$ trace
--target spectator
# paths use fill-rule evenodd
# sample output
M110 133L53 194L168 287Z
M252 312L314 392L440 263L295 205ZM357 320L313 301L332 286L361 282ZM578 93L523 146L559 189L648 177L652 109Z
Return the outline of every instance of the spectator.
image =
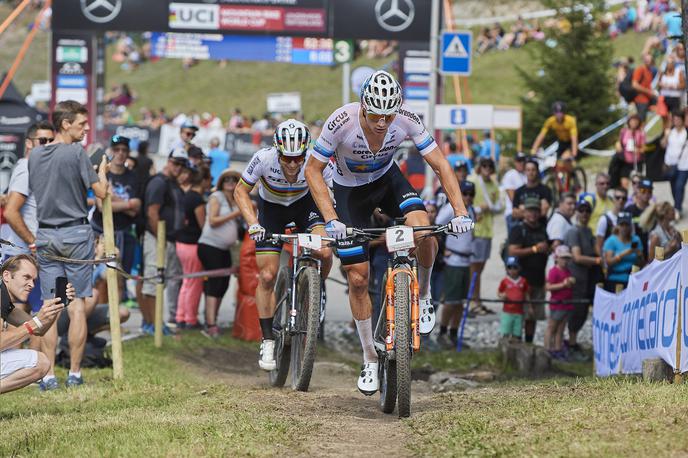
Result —
M211 270L232 267L232 259L230 249L237 241L241 214L234 200L234 191L241 175L236 171L227 170L218 177L216 190L210 195L206 212L207 216L198 245L198 256L204 270ZM202 332L208 337L217 338L220 334L217 321L220 304L229 286L230 276L226 276L207 278L204 283L205 299L205 327Z
M680 69L676 68L676 58L672 55L668 55L666 62L666 68L660 75L658 83L660 90L660 95L664 97L664 101L669 112L672 113L681 109L681 98L686 86L684 73ZM668 127L668 122L665 122L665 127Z
M235 108L232 115L229 120L228 125L229 130L233 130L240 129L244 127L244 119L239 108Z
M603 250L607 267L607 277L605 283L605 289L611 292L615 292L617 285L627 286L630 273L633 265L642 265L644 262L641 240L637 235L632 234L632 217L630 213L626 212L620 212L617 218L617 231L606 239L603 246Z
M498 142L491 138L491 134L490 130L485 130L483 134L483 139L480 143L480 149L478 155L480 157L488 157L493 159L498 166L500 162L501 147ZM493 147L494 149L494 155L493 152Z
M523 324L524 302L528 300L528 283L526 279L520 276L520 268L517 257L509 256L506 261L507 276L502 279L498 288L498 297L504 301L503 308L500 320L500 334L503 338L507 338L512 341L520 341L521 337Z
M564 239L563 243L571 249L572 261L568 267L575 280L576 287L573 291L574 304L568 321L570 357L575 361L584 361L588 359L577 341L577 337L587 318L589 305L592 304L596 284L601 278L601 268L602 260L595 244L595 238L590 228L589 221L591 217L592 207L588 200L580 200L576 209L577 222L576 226L569 230Z
M647 253L648 243L648 234L652 227L644 227L640 223L641 216L646 209L650 206L650 202L652 198L653 184L651 180L643 178L641 178L638 185L638 190L634 198L633 203L627 206L623 211L630 213L633 219L634 227L634 232L641 238L643 253Z
M476 194L474 203L476 216L471 260L471 277L475 274L474 298L481 298L481 276L486 262L489 258L491 253L491 244L493 235L494 214L502 211L498 185L493 181L492 176L495 172L495 162L489 157L481 157L479 163L476 176L471 180L475 184ZM472 313L479 315L484 315L492 312L476 300Z
M433 265L433 270L431 274L430 287L432 301L436 311L438 309L443 292L443 285L444 269L445 265L443 256L436 256ZM436 219L438 212L437 202L433 200L425 200L424 204L429 220L429 224L433 225L436 224ZM438 245L438 253L444 253L445 249L446 234L441 234L436 237Z
M518 152L514 158L514 168L509 168L502 178L501 187L506 192L505 205L505 214L507 233L507 235L515 224L514 218L512 216L513 202L515 195L515 191L520 187L525 185L527 181L524 171L525 163L527 157L524 153Z
M644 123L649 106L653 104L656 100L656 93L652 88L654 57L649 53L643 53L642 58L643 64L639 66L634 70L632 80L632 87L637 93L634 99L635 106L636 106L639 123Z
M656 216L657 223L649 235L649 240L648 259L651 260L655 258L655 248L660 247L664 248L664 259L668 259L680 249L682 239L680 234L673 225L675 215L675 211L669 202L662 202L655 206L653 210Z
M550 270L547 276L546 289L551 292L550 299L550 314L544 340L544 348L549 351L552 357L559 360L567 360L568 358L563 346L563 334L569 319L573 306L571 302L573 295L573 285L577 282L571 274L568 268L569 261L571 260L571 253L568 246L564 245L559 245L555 250L555 264Z
M607 212L613 208L613 200L607 195L610 187L610 178L608 174L601 172L596 175L595 182L595 203L592 209L592 214L590 218L589 224L592 229L596 228L601 217Z
M204 194L210 187L210 172L208 168L203 166L192 171L189 191L185 193L182 202L182 206L184 214L184 223L176 236L176 250L184 275L202 271L202 265L198 255L198 243L206 218ZM198 309L203 287L203 278L184 278L180 290L176 318L177 326L182 329L199 329L198 316Z
M230 157L229 153L220 147L220 138L214 137L210 143L210 149L208 153L208 156L210 160L210 172L213 180L212 185L216 186L219 177L223 171L229 168L230 164Z
M524 203L523 221L514 227L509 234L508 245L508 255L517 257L524 276L528 282L530 289L530 299L532 303L527 306L524 314L525 326L525 342L532 343L535 332L537 320L545 320L544 300L545 296L545 271L548 255L550 249L546 232L541 215L542 202L537 196L529 196Z
M444 254L444 293L439 317L440 327L437 342L442 346L455 348L458 336L458 326L463 315L464 305L467 297L471 279L470 269L473 241L473 231L464 234L447 236ZM461 185L461 192L469 216L475 221L475 214L473 203L476 192L475 185L469 181L463 181ZM447 202L439 211L435 223L440 224L447 224L454 215L453 208Z
M678 214L680 219L685 191L686 183L688 180L688 148L686 148L688 141L688 131L685 126L683 113L679 111L672 112L672 129L665 129L661 144L665 148L664 165L665 178L670 181L674 207Z
M152 175L155 174L155 166L152 159L148 155L149 142L143 141L139 143L137 150L137 162L134 171L137 181L142 186L141 193L145 185Z
M173 144L172 148L172 152L177 152L178 156L180 151L182 152L188 155L190 149L193 145L192 141L195 137L199 129L196 125L188 121L184 121L180 127L180 138Z
M618 214L622 212L626 205L627 193L627 189L619 187L612 192L613 208L607 212L603 216L599 221L595 231L597 252L603 254L603 246L604 242L612 233L615 227L616 227Z
M553 248L563 243L565 237L569 230L573 228L572 219L574 215L576 204L575 196L571 193L563 193L560 198L559 205L548 222L547 225L547 231L548 239L551 241Z
M31 255L22 254L10 258L3 263L1 271L2 277L0 284L0 321L11 325L12 329L0 325L0 394L19 389L39 380L47 374L50 369L50 360L45 354L31 349L16 349L15 347L31 336L42 336L50 329L64 307L59 298L45 300L38 313L33 317L14 304L26 302L34 286L34 281L38 276L36 261ZM67 290L68 299L73 300L75 296L73 287L69 284Z
M512 216L514 220L522 220L525 216L525 202L529 197L537 199L540 203L540 216L546 223L546 218L552 203L552 193L550 189L540 183L539 165L535 159L527 159L524 167L526 178L526 184L517 189L514 194Z
M637 114L632 114L628 119L626 127L621 129L619 141L615 144L616 154L610 162L609 171L612 186L616 187L620 185L625 188L629 188L629 181L631 173L638 170L638 164L643 161L642 156L644 150L646 137L642 126L641 117Z
M188 149L188 155L191 166L195 168L199 168L202 166L206 166L209 161L207 157L203 152L201 148L195 145L191 145Z
M457 168L457 164L465 164L468 174L472 173L472 167L471 160L462 152L458 152L456 143L451 142L449 148L450 152L447 156L447 160L453 168Z
M182 225L184 216L182 204L183 193L177 183L177 178L184 167L188 167L188 159L182 152L173 151L170 155L163 171L150 179L146 187L144 200L145 204L146 230L144 234L143 251L144 277L151 277L157 275L157 233L159 220L166 223L165 273L170 276L182 274L182 270L175 246L176 236ZM142 330L145 334L154 335L155 305L155 295L156 285L155 281L144 281L142 288L142 299L140 303L141 313L143 317ZM166 284L166 296L169 316L171 322L176 322L177 303L180 285L181 281L167 279ZM171 333L165 325L163 329L164 333Z
M457 162L454 166L454 171L457 181L460 184L467 180L468 174L468 164L464 162ZM435 194L435 198L436 206L441 209L447 202L447 197L442 187L439 187Z
M108 192L107 165L104 157L97 175L81 143L89 129L87 108L74 101L65 101L57 104L52 115L53 123L58 132L53 142L34 149L29 158L29 186L36 198L38 227L36 238L37 254L40 271L42 297L51 297L56 277L67 277L74 286L76 297L67 310L70 316L69 341L71 360L66 386L82 385L81 366L86 336L85 298L92 294L92 266L88 264L65 263L53 260L51 256L60 256L82 260L92 260L94 256L94 242L93 233L88 222L87 191L92 188L97 198L105 198Z

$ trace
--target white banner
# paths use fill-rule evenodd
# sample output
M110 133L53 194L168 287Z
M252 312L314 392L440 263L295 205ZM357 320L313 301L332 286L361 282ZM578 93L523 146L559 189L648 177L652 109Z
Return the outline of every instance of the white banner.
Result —
M608 292L598 287L595 292L594 303L592 318L592 328L593 344L595 364L595 372L597 376L607 376L620 373L620 354L621 308L622 303L620 297L613 293Z
M224 148L226 136L226 130L222 128L210 128L200 127L193 140L193 144L203 149L206 155L210 148L210 143L212 139L217 138L220 142L220 148ZM170 124L161 125L160 136L160 141L158 150L158 154L165 156L169 155L175 143L179 141L180 137L180 127Z

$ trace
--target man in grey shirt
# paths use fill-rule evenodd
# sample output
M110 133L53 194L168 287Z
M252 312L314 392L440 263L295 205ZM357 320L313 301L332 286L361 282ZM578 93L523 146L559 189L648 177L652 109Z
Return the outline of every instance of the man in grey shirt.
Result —
M36 199L38 224L36 242L42 297L46 298L54 296L54 288L56 277L65 276L76 290L76 299L67 306L70 322L68 337L70 352L70 369L66 384L67 388L83 384L80 370L87 334L85 303L84 299L92 295L92 265L54 261L50 256L59 256L82 260L92 260L95 254L93 233L88 221L87 190L92 188L96 196L102 199L106 197L108 187L106 158L101 164L98 174L94 171L89 158L80 143L89 129L87 108L75 101L64 101L56 105L51 119L58 132L54 142L34 149L29 159L29 185Z

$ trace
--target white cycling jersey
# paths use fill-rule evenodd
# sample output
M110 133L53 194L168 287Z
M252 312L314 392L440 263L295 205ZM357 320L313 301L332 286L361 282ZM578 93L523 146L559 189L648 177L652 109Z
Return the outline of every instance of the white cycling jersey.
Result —
M241 179L244 183L252 188L260 181L259 195L263 200L273 203L288 206L305 196L310 191L304 175L306 163L311 157L311 153L307 152L306 159L300 170L294 183L289 183L286 178L279 162L279 154L275 147L259 149L254 155L242 175ZM330 162L323 171L323 177L326 183L331 187L333 167Z
M393 164L393 157L399 146L408 136L412 139L421 155L429 154L438 145L426 129L419 117L405 105L402 105L389 127L379 152L371 152L359 120L359 113L362 108L358 101L346 105L335 111L327 120L313 150L313 157L326 163L334 155L336 169L333 175L333 181L339 185L351 187L360 186L375 181L387 172Z

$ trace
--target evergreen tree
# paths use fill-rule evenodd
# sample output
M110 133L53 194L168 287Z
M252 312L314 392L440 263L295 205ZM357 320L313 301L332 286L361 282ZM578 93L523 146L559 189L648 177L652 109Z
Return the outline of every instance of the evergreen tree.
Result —
M609 108L615 101L615 87L611 70L612 58L612 44L606 33L596 27L596 18L604 9L604 0L594 0L586 4L585 10L577 0L544 0L548 7L557 9L562 26L548 30L546 39L529 47L530 56L538 65L539 70L536 75L517 67L517 69L532 97L522 97L524 126L524 149L527 151L537 135L544 120L551 115L551 104L556 101L564 101L567 106L567 112L578 119L579 142L614 121L617 115ZM549 145L552 137L548 136L544 145Z

